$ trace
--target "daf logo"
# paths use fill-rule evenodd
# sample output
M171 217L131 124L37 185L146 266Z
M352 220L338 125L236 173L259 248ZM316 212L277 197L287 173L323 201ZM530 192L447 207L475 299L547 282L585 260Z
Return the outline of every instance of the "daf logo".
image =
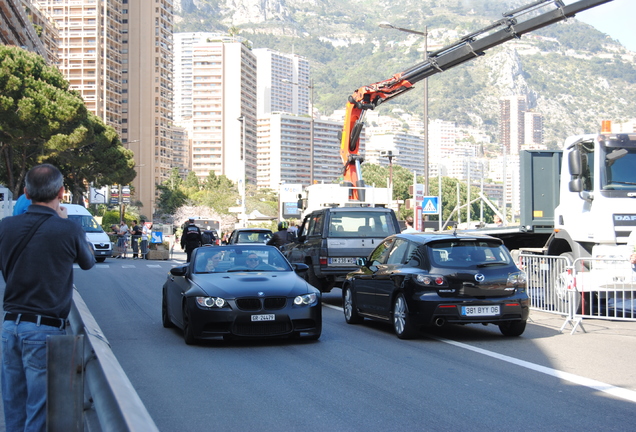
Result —
M264 292L260 291L262 292L259 292L257 293L259 297L264 297Z
M485 280L485 276L482 274L477 274L474 276L476 281L479 282L483 282Z
M636 215L614 215L614 220L619 221L636 221Z

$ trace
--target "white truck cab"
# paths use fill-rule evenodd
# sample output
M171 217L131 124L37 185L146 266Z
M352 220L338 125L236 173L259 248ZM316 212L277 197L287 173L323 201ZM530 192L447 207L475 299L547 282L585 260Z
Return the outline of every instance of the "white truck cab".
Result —
M108 236L89 211L84 207L80 205L63 203L62 205L67 209L69 219L79 224L85 230L87 240L92 244L95 256L97 262L103 262L108 257L112 257L112 244Z

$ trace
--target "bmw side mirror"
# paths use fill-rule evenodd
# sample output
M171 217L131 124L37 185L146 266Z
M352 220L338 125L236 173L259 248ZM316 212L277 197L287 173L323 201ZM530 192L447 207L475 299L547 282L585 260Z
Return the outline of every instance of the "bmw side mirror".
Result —
M187 271L187 266L177 266L179 267L174 267L170 269L170 274L174 276L185 276L185 275Z
M307 264L303 263L292 263L292 266L295 272L300 275L305 273L309 270L309 266Z

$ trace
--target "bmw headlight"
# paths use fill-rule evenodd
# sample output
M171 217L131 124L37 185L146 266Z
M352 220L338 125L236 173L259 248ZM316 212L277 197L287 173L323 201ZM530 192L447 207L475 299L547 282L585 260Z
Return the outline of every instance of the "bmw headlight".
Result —
M196 297L196 301L199 306L207 308L222 308L227 306L227 302L223 298L219 297Z
M309 293L311 294L307 294L296 296L294 299L294 305L299 306L308 306L315 305L317 302L318 298L317 294L313 293Z

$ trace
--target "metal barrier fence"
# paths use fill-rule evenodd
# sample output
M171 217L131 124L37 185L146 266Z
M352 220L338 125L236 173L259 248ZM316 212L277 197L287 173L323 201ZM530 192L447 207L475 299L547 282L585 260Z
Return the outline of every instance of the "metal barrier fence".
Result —
M47 356L48 381L47 430L71 432L78 431L147 432L158 432L158 429L117 360L100 328L78 292L74 289L72 310L69 316L70 327L67 331L68 335L49 338L49 346Z
M571 304L567 288L567 268L570 264L565 257L555 256L520 254L518 266L526 273L527 279L527 291L530 298L531 309L562 315L566 315L570 314Z
M527 288L531 303L531 309L562 315L566 317L561 332L569 323L572 327L572 334L579 327L585 331L581 321L585 318L636 321L636 271L627 259L579 258L571 265L566 257L521 254L519 258L519 267L526 272L528 283Z

